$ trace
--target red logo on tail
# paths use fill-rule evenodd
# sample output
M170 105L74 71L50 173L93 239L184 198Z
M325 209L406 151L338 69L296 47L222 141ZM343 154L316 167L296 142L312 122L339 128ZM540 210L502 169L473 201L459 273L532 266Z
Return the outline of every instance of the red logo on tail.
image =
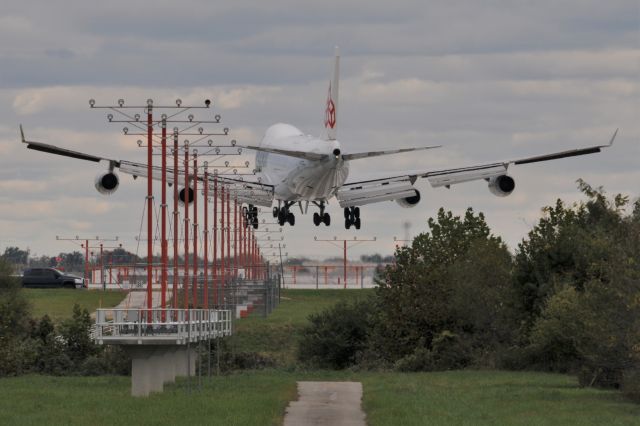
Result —
M329 86L326 108L325 113L325 120L324 124L326 128L334 128L336 123L336 115L335 106L333 101L331 97L331 82Z

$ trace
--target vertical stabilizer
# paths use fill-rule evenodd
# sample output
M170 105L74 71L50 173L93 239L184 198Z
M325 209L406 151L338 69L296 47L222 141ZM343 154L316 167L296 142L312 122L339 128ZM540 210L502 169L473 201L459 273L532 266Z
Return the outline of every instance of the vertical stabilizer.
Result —
M329 83L325 112L325 117L324 124L327 131L328 140L336 140L337 136L338 97L339 89L339 48L335 47L335 60L332 77Z

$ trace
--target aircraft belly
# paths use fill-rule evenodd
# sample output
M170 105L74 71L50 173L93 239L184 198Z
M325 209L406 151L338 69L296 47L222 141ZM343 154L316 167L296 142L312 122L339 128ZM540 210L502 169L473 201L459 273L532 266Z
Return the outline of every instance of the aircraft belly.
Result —
M300 170L291 177L289 185L291 192L297 195L304 200L326 200L332 197L337 189L343 184L347 177L348 173L348 169L342 167L327 170L324 168L319 169L308 168Z

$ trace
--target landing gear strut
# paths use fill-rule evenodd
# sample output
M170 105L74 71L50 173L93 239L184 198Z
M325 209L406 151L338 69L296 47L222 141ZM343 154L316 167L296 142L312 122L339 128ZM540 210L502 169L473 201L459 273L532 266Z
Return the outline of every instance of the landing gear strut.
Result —
M313 222L315 226L319 226L322 222L323 223L327 226L329 226L331 221L330 215L324 211L325 209L325 204L322 200L322 202L314 202L320 209L320 213L314 213L313 218Z
M248 207L243 207L244 223L245 227L251 226L255 229L258 229L259 224L258 219L258 211L257 207L250 204Z
M344 210L345 225L345 229L349 229L352 225L358 230L360 229L361 225L360 215L360 211L359 207L345 207Z
M295 225L295 215L289 211L289 208L295 203L291 202L285 202L283 206L273 207L273 216L278 219L279 226L283 226L286 222L293 226Z

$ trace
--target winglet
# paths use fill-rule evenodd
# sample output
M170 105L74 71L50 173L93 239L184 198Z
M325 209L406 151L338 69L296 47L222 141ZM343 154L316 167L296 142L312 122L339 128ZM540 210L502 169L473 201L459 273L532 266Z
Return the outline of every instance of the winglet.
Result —
M19 126L20 127L21 139L23 143L27 143L25 139L23 128L21 123Z
M612 146L615 139L617 135L619 128L617 128L614 133L609 142L606 146L605 144L606 147L610 147Z

